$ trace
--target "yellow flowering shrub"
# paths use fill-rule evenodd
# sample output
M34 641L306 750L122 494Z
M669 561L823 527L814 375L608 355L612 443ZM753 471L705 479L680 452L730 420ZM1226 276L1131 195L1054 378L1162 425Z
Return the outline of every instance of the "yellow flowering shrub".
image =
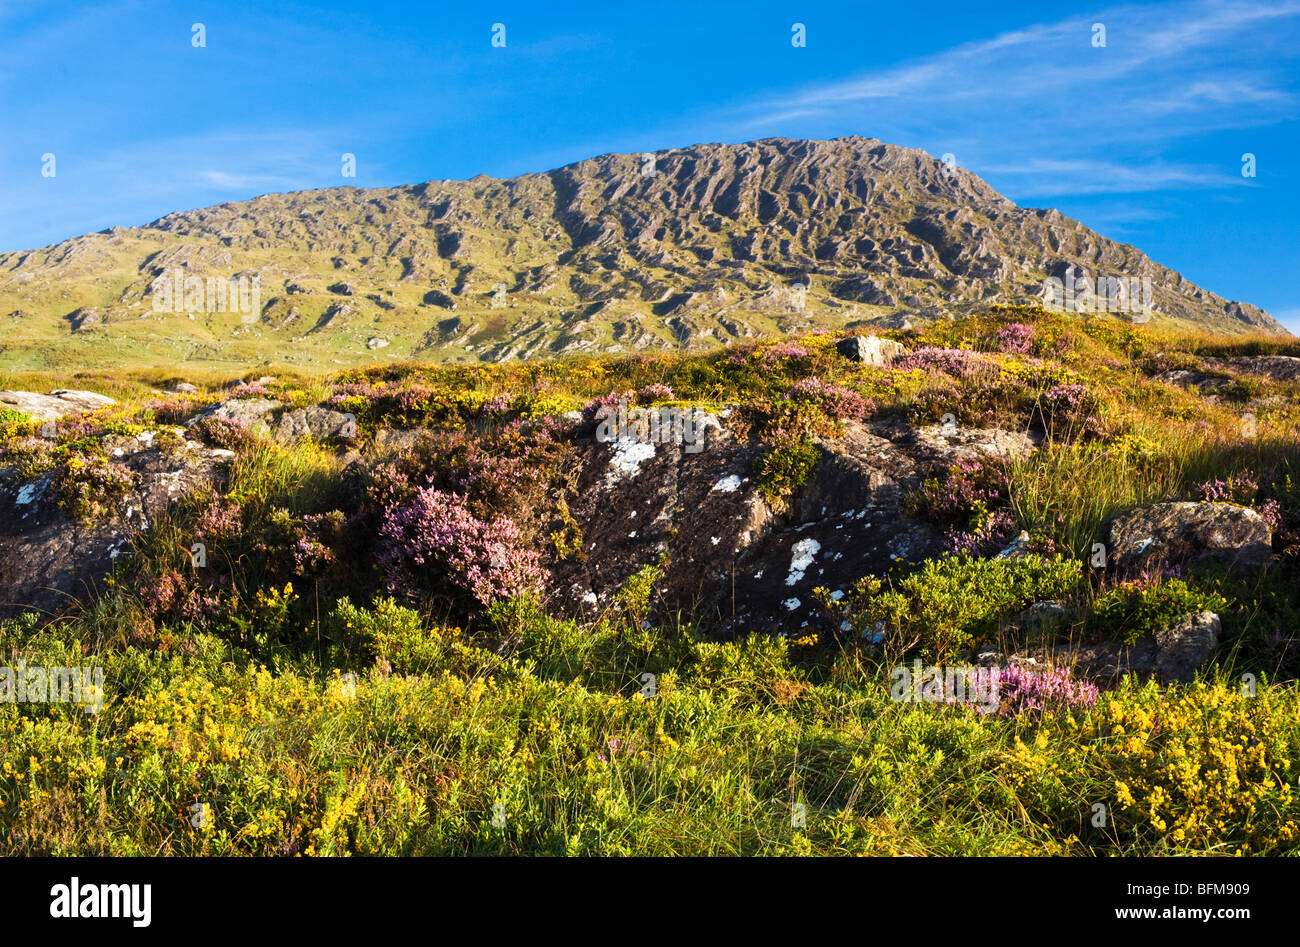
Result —
M1079 805L1106 804L1114 822L1110 835L1125 848L1135 844L1142 851L1170 850L1244 854L1273 853L1295 849L1300 838L1300 805L1293 787L1300 772L1300 700L1294 687L1260 687L1254 695L1234 685L1219 682L1167 688L1126 685L1103 697L1087 714L1047 720L1031 745L1018 744L1016 755L1021 781L1056 782L1062 790L1094 778L1101 798L1092 799L1085 788Z

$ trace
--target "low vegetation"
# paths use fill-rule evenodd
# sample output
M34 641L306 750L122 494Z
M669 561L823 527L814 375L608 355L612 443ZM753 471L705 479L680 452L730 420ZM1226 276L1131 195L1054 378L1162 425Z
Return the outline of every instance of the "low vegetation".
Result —
M234 453L224 477L139 534L104 593L57 616L31 612L0 622L0 647L12 664L102 667L108 686L103 711L0 700L0 852L11 854L337 855L342 854L1279 854L1297 851L1300 828L1300 562L1299 383L1243 375L1213 394L1156 377L1173 370L1234 374L1204 361L1244 354L1300 354L1300 343L1179 335L1105 319L1077 320L1024 308L997 308L977 317L891 333L910 353L887 369L841 358L829 333L705 354L577 359L473 367L406 364L318 378L288 372L236 394L351 413L358 437L278 445L252 425L208 420L184 435ZM661 607L655 567L638 573L597 617L578 620L551 607L547 567L584 553L584 539L568 510L578 491L577 437L590 434L598 405L698 406L720 414L735 436L756 445L753 479L779 516L816 475L818 444L856 423L954 424L1032 434L1039 446L1022 456L960 462L916 488L904 508L942 532L948 553L818 595L829 633L722 636L702 617ZM1021 681L994 714L959 700L908 702L890 698L891 669L914 663L962 663L1035 602L1060 605L1050 636L1131 643L1196 611L1216 611L1224 626L1216 661L1191 685L1123 680L1092 694L1066 676L1050 686ZM174 425L231 395L218 377L187 377L200 390L185 396L158 393L173 378L147 373L2 377L0 388L94 388L121 404L44 432L24 415L0 414L0 466L16 481L47 475L67 515L90 524L108 515L120 485L104 462L106 439L156 429L184 444ZM1163 499L1212 500L1256 509L1273 527L1274 561L1250 578L1211 570L1111 578L1088 559L1106 517ZM424 436L385 452L386 437L418 430ZM191 563L193 541L210 550L206 568ZM1024 556L993 558L1018 535Z

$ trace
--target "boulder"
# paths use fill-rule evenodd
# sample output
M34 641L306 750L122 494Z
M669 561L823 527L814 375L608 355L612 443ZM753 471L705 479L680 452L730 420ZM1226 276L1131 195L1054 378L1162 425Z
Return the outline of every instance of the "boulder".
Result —
M67 316L74 332L94 327L103 323L103 318L99 311L93 308L78 309Z
M1036 651L1031 658L1045 664L1072 667L1076 674L1103 683L1111 683L1131 673L1143 679L1153 678L1166 683L1192 683L1197 671L1209 661L1219 643L1221 620L1215 613L1206 611L1188 616L1166 629L1143 637L1131 645L1113 641L1061 644ZM1011 662L1031 660L1027 655L1017 655Z
M1230 504L1202 502L1163 502L1119 514L1111 520L1106 535L1108 562L1121 573L1135 573L1162 569L1166 565L1196 566L1216 562L1239 574L1260 568L1269 562L1272 554L1272 533L1267 521L1256 511Z
M25 391L0 391L0 410L8 409L24 413L40 421L52 421L71 414L81 414L117 404L114 399L89 391L58 389L44 395Z
M1158 648L1154 639L1148 635L1131 645L1113 641L1061 644L1036 651L1034 656L1040 664L1061 667L1070 666L1076 675L1104 684L1115 682L1131 673L1143 678L1149 677L1155 672L1158 656Z
M898 342L873 336L854 336L836 343L837 351L846 358L866 364L883 367L895 358L906 353L907 349Z
M288 411L284 412L273 426L273 437L279 444L291 444L302 438L307 437L318 441L331 437L342 437L355 436L355 417L320 406L312 406L307 408Z
M653 599L668 613L691 610L724 634L742 634L761 629L796 635L837 634L812 593L820 586L843 594L864 574L883 574L938 553L941 536L927 524L910 518L902 508L903 497L952 463L954 457L983 452L1003 440L988 430L961 447L940 443L893 419L867 424L849 423L841 436L817 441L820 459L808 483L790 501L786 512L774 511L758 488L754 471L767 445L734 436L726 426L708 431L703 451L692 453L673 443L590 443L583 451L571 513L583 536L583 556L563 560L553 571L559 606L578 613L599 611L640 568L659 565L662 553L668 553Z
M1260 355L1258 356L1241 356L1218 359L1206 359L1206 364L1218 368L1225 368L1266 378L1278 382L1300 382L1300 357L1277 355Z
M226 400L202 410L185 422L186 427L192 427L200 421L209 417L228 421L252 429L260 427L269 427L266 416L282 407L282 403L276 400L263 398L237 398Z

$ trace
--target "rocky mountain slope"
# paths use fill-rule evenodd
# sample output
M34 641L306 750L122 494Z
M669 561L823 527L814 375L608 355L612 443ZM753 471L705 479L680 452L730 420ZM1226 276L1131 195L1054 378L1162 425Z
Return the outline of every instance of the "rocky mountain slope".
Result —
M1112 241L1055 211L1018 208L976 176L917 151L859 137L826 141L771 139L736 145L709 144L642 155L605 155L544 173L376 189L338 188L274 195L166 216L146 226L87 235L43 249L0 254L0 365L38 369L70 364L285 361L310 367L380 362L409 357L438 361L496 361L578 351L630 352L717 345L774 333L929 320L997 302L1013 303L1041 295L1048 276L1149 278L1156 318L1225 331L1282 330L1265 311L1202 290L1132 247ZM259 278L255 313L217 312L207 298L197 313L177 304L159 311L155 279L177 275L202 279Z

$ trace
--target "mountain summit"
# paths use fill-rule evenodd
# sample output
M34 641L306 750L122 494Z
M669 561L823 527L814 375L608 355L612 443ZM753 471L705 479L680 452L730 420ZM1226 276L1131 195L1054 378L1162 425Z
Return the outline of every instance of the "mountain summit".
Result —
M362 363L408 357L439 361L496 361L578 351L638 351L723 344L760 335L939 318L996 303L1040 299L1050 279L1090 286L1111 277L1149 290L1150 317L1223 332L1284 331L1265 311L1203 290L1131 246L1111 241L1057 211L1018 208L975 175L918 151L855 136L825 141L770 139L735 145L707 144L638 155L604 155L543 173L370 189L347 187L271 195L163 217L146 226L86 235L44 249L0 254L0 364L14 369L131 362L162 364L182 358L245 363L272 358L306 365Z

